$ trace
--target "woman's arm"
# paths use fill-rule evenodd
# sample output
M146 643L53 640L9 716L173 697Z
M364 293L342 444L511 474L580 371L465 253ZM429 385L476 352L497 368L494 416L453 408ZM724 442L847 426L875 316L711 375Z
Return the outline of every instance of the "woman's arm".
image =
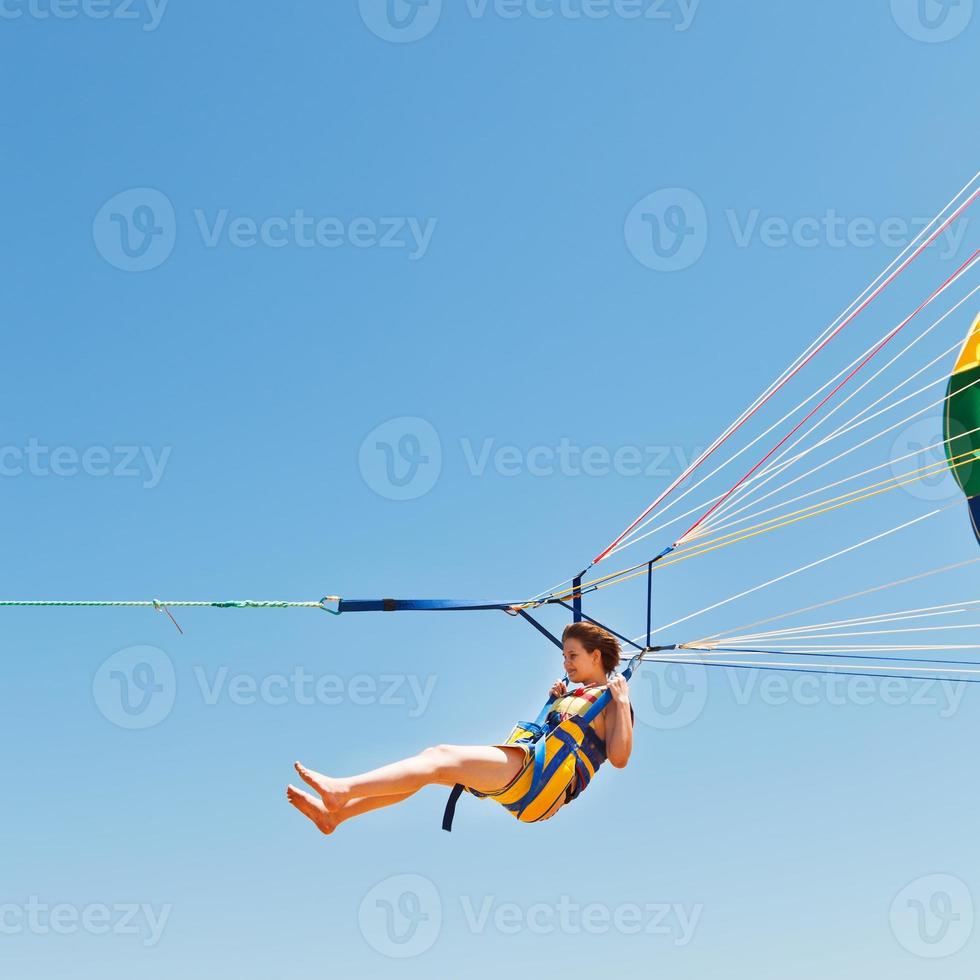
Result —
M617 768L623 768L627 765L632 751L633 739L631 710L627 681L618 673L610 679L608 686L612 699L604 712L606 752L610 764Z

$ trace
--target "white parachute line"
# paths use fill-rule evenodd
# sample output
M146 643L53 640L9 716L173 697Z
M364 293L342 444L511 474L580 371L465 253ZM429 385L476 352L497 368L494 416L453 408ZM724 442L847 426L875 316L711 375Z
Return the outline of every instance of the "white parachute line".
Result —
M957 343L896 385L891 390L863 409L833 432L827 435L815 444L798 453L793 457L780 463L771 471L747 484L748 490L737 502L743 505L736 510L732 510L735 500L728 502L717 511L719 516L735 516L752 506L752 501L746 502L748 496L759 491L763 487L802 459L822 448L833 440L846 434L866 422L907 401L936 384L948 382L948 373L908 396L887 406L879 412L865 418L860 417L940 361L954 350L962 346L962 340ZM783 484L753 502L758 503L800 480L796 479L789 483ZM715 520L711 519L712 529L716 526ZM810 470L803 478L816 471Z
M937 386L947 384L949 379L948 374L944 374L894 402L860 420L849 425L841 434L846 434L900 406L928 390ZM932 408L944 403L948 400L945 395L925 407Z
M918 667L905 664L893 665L860 665L848 663L836 664L762 661L749 661L727 658L723 660L712 657L703 664L707 666L764 668L773 669L784 668L797 670L804 669L833 674L838 670L870 672L906 673L911 672L917 673L965 676L980 675L980 669L974 668L942 665L940 669L933 667ZM642 658L647 662L672 662L667 658L658 655L657 657ZM941 647L936 649L980 649L974 646ZM772 651L769 655L778 655L787 651ZM744 652L737 652L736 656L744 656ZM915 663L915 659L910 658L911 664ZM831 651L842 654L844 651ZM804 653L812 651L800 651Z
M874 343L868 349L791 409L748 443L658 511L656 518L652 516L638 526L627 539L610 552L611 556L645 538L664 529L693 514L706 505L710 506L725 494L720 493L699 505L643 534L638 534L655 519L663 516L668 510L770 434L808 404L817 398L843 376L874 348Z
M759 498L754 503L759 504L773 495L783 491L871 443L904 425L933 408L946 402L948 398L944 397L928 404L922 408L826 461L788 482L783 484ZM930 387L946 379L939 379L939 382L934 382L914 394L918 394ZM979 383L980 378L961 389L965 390ZM859 425L872 419L865 419ZM897 406L893 405L883 411Z
M657 632L671 628L783 581L899 532L950 509L955 504L948 504L889 529L874 535L824 557L811 562L698 610L685 616L667 623L657 628ZM642 636L634 637L634 641L645 638L645 632Z
M849 365L789 411L734 454L687 489L658 511L656 517L652 516L637 527L631 536L610 552L609 557L669 527L709 506L723 497L725 493L719 493L700 504L641 534L639 533L655 519L662 517L668 510L751 448L781 425L803 407L816 398L848 370ZM702 535L700 531L687 540L691 540Z
M899 579L799 608L735 627L731 630L722 631L696 641L695 644L702 645L717 640L723 643L734 631L747 629L825 608L858 598L899 587L937 575L961 569L979 563L980 556L959 562L952 563Z
M875 379L913 346L943 322L954 312L980 290L979 284L971 292L943 314L910 344L877 373L843 401L819 420L780 454L766 470L767 473L771 471L782 472L809 453L822 447L841 435L852 430L869 411L937 363L962 346L962 340L958 340L955 344L915 371L873 402L861 409L849 419L843 422L833 431L821 439L814 445L780 466L779 461L824 422ZM757 486L759 481L753 481Z
M815 339L806 348L736 419L686 468L650 506L649 516L632 529L615 548L610 549L604 557L609 557L630 544L634 534L653 520L652 511L658 508L661 501L688 478L692 472L724 442L806 359L856 309L886 280L895 275L895 269L903 265L908 256L933 234L933 229L941 226L947 215L961 207L960 199L975 196L974 186L980 178L979 170L964 186L914 238L860 295ZM771 428L745 447L660 510L661 514L731 462L772 430ZM824 390L825 384L817 393Z
M951 650L974 651L980 650L980 646L973 644L929 644L925 645L899 644L796 645L769 649L758 647L746 648L732 647L722 649L704 648L691 644L674 651L655 654L661 658L683 656L708 662L720 657L727 657L733 655L759 657L771 657L775 655L800 656L817 651L837 653L846 659L853 652L874 653L894 652L947 651ZM921 662L932 663L932 659L920 657L902 658L912 663ZM856 659L877 659L873 656Z
M892 629L876 630L860 630L849 632L790 634L783 638L787 640L835 639L837 638L865 636L880 636L910 633L927 633L943 631L970 629L980 629L980 623L970 623L968 624L955 624L944 626L933 625L914 627L897 627ZM748 642L744 637L733 643L725 643L725 646L742 645Z
M980 290L980 285L976 285L973 289L939 317L887 363L846 398L818 420L816 424L768 465L763 472L767 473L774 468L780 459L821 424L825 422L889 368L913 347L920 342L969 300L975 294ZM955 344L937 356L927 364L919 368L875 401L861 409L850 419L840 424L838 428L818 442L814 448L818 448L836 437L846 425L856 420L901 387L909 383L926 370L963 346L963 342L960 338ZM869 348L869 352L884 339L887 333Z
M790 500L773 505L765 511L756 512L754 516L759 516L770 511L803 499L808 496L811 496L824 490L831 489L848 481L868 474L877 470L890 466L892 462L896 462L919 454L914 452L889 462L852 475L843 479L826 485L826 486L810 491ZM697 506L651 529L628 544L636 543L673 525L682 520L703 509L704 506L713 503L723 495L719 494ZM755 503L759 503L771 496L778 493L818 471L827 465L848 454L843 452L840 456L826 462L790 482L779 487L771 491ZM726 525L722 525L715 530L723 530L740 523L754 518L744 518ZM876 438L886 435L892 428L884 430L875 437ZM957 437L957 438L964 437L974 431L980 431L980 426L976 429ZM854 447L853 450L861 448L868 443L866 442ZM927 448L934 448L945 443L944 441ZM571 582L570 578L567 582Z
M946 616L961 616L968 612L964 603L951 603L949 607L937 607L928 611L921 611L912 609L889 613L879 613L875 616L856 616L852 619L833 620L827 623L817 623L806 626L795 626L763 633L742 633L732 636L726 636L723 640L701 641L703 646L721 645L723 643L755 643L765 640L777 641L790 636L801 638L806 634L826 630L849 629L856 626L881 626L887 623L904 623L922 619L936 619Z
M786 500L714 527L712 532L728 532L716 538L710 538L708 543L732 536L731 529L750 521L755 521L767 514L789 507L806 499L882 469L893 468L895 464L941 447L980 431L979 426L948 439L942 440L907 454ZM916 478L920 479L953 470L970 462L971 450L963 453L951 453L953 463L946 458L935 460L915 469L893 474L891 478L846 493L838 497L833 497L808 505L802 510L815 510L823 505L842 501L847 497L855 498L846 503L858 502L862 490L882 492L916 482ZM791 512L768 518L763 524L772 524L797 512ZM755 502L761 503L784 488L777 488ZM798 482L815 472L819 467L793 481ZM886 430L879 435L888 434Z
M945 474L950 465L943 460L895 476L868 487L859 488L837 497L829 498L795 512L779 515L749 528L739 537L739 532L723 534L689 546L687 551L677 551L678 557L666 560L664 567L738 543L752 537L794 524L801 520L809 519L917 482L924 476L940 472ZM613 574L608 578L615 579L644 566L640 564ZM954 466L964 465L968 460L964 460Z
M781 450L764 468L745 481L716 512L706 523L710 526L717 519L728 513L736 503L744 502L746 498L807 455L821 448L832 440L853 429L858 423L850 424L846 422L839 428L789 460L784 459L796 447L815 432L818 427L871 382L872 378L811 425L792 442ZM833 380L859 363L905 326L917 314L913 313L897 326L888 331L842 371ZM917 338L916 342L933 330L980 289L980 284L943 314ZM938 299L980 260L979 256L966 266L952 279L947 282L930 298L929 304ZM925 369L919 369L902 383L906 384ZM885 366L884 370L909 349L910 345ZM853 417L858 419L873 406L868 406ZM879 400L880 401L894 393L893 389ZM944 357L945 353L935 359L934 363ZM956 346L962 346L961 340Z
M921 374L963 346L963 340L959 339L956 343L943 351L926 364L899 382L886 393L863 408L850 419L844 422L826 438L828 442L836 436L844 425L857 420L864 414L869 411L899 388L909 383ZM872 378L868 380L862 388L876 378L909 350L913 346L919 342L980 290L979 284L949 310L940 317Z
M798 477L781 487L772 491L756 502L759 503L776 493L807 477L868 444L876 439L880 438L936 405L946 401L945 398L929 405L881 431L863 442L856 445L819 465L809 472ZM726 530L732 526L760 516L769 511L780 508L824 490L829 489L878 469L891 466L893 462L897 462L919 454L914 452L889 462L835 482L817 490L810 491L797 497L792 500L779 503L763 511L754 514L718 528L717 530ZM905 479L905 478L932 474L940 470L944 471L950 467L946 460L937 461L926 466L897 475L893 480L882 481L880 493L916 482L914 479ZM622 569L618 572L609 574L606 579L613 579L637 570L643 566L645 562ZM681 556L698 557L705 552L716 550L712 547L708 547L703 551L696 551L696 545L691 544L689 550L695 552L692 556L687 552L678 552ZM980 427L978 427L953 437L949 442L966 437L974 432L980 431ZM833 502L833 499L824 501L805 509L818 509L823 504ZM925 450L920 450L920 452L946 444L947 440L941 440ZM779 521L779 515L763 523L770 524ZM966 390L974 384L980 384L980 379L961 389ZM720 538L708 540L705 544L710 546L714 540L719 542ZM843 496L852 496L860 491L853 491ZM668 560L666 566L674 563ZM845 503L852 503L857 501L852 500ZM654 534L654 530L647 533ZM808 516L817 516L815 513ZM695 541L692 537L689 541ZM721 535L724 537L732 535ZM768 528L773 530L778 528ZM867 489L876 489L872 487ZM781 515L785 517L789 515Z
M869 616L787 628L773 631L732 635L719 642L729 643L734 642L743 643L751 641L755 642L768 639L775 640L790 636L801 637L805 634L821 630L845 629L863 625L879 625L895 622L903 622L965 614L968 610L966 606L974 604L980 604L980 600L963 603L954 603L931 607L878 614ZM711 646L710 642L701 641L703 645Z
M931 445L896 458L786 500L750 514L713 527L713 531L725 531L737 526L756 519L775 510L790 506L812 496L835 488L883 469L890 468L895 464L945 446L948 441L944 439ZM948 466L945 460L937 460L934 464L930 464L918 470L896 476L896 480L914 473L925 473L925 471ZM953 437L959 439L980 431L980 426ZM784 488L777 488L755 503L759 503ZM729 516L734 518L751 505L745 507ZM805 474L800 479L804 478L810 474Z
M732 647L716 651L706 656L705 660L714 661L720 657L759 657L758 665L770 662L767 658L775 656L800 657L807 656L825 656L834 654L843 659L873 660L884 659L894 660L899 659L904 663L921 664L931 664L940 671L951 669L962 670L973 662L945 661L940 664L931 656L905 656L898 658L885 658L886 653L917 654L947 652L971 652L980 650L980 646L974 643L962 644L929 644L923 645L901 644L858 644L836 645L814 644L810 645L798 644L783 646L773 649Z

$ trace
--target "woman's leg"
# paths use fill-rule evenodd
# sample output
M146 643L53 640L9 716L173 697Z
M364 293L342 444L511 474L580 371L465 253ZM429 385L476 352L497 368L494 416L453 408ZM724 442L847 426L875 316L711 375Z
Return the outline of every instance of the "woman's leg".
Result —
M306 816L325 834L330 835L339 824L355 816L377 809L400 803L415 793L407 793L388 796L353 798L341 809L333 812L327 811L321 800L290 785L287 789L287 797L290 803Z
M410 794L429 784L451 785L461 783L480 792L491 793L501 789L514 779L524 766L527 755L523 749L513 746L476 746L441 745L429 748L414 756L362 774L340 778L330 777L308 769L297 762L295 766L300 777L319 793L328 812L338 811L354 798Z

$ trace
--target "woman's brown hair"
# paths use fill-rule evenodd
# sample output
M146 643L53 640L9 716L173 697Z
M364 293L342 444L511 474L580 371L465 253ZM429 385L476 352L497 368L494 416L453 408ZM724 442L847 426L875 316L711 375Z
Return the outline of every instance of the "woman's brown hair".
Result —
M563 641L570 638L578 640L589 652L599 649L603 666L607 674L613 671L621 661L621 647L619 641L605 629L596 625L584 621L570 624L565 627L562 636Z

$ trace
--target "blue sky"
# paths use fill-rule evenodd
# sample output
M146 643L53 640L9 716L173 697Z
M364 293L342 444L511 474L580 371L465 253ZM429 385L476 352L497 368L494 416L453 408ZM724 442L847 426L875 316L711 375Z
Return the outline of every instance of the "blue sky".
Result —
M580 569L851 301L979 168L974 0L796 4L605 0L298 4L5 0L0 5L3 270L2 598L319 599L323 594L526 598ZM452 838L440 832L440 789L319 838L282 799L295 757L330 772L359 771L438 742L494 742L536 709L561 667L548 643L500 614L330 617L320 611L180 611L183 636L152 610L3 610L4 853L0 863L0 952L6 976L95 978L355 973L366 978L561 968L670 976L963 978L978 961L975 757L980 696L960 687L803 684L791 676L643 670L633 688L640 721L635 756L549 824L523 828L490 804L463 799ZM675 643L976 554L948 479L666 572L656 586L659 626L927 510L952 505L905 536L659 635ZM802 379L805 395L901 319L978 247L969 219L952 228ZM961 600L975 594L975 568L919 584L863 613ZM641 583L596 598L593 612L633 635L644 625ZM868 449L861 465L876 466L928 442L928 423ZM963 335L977 307L974 297L928 341L936 355Z

